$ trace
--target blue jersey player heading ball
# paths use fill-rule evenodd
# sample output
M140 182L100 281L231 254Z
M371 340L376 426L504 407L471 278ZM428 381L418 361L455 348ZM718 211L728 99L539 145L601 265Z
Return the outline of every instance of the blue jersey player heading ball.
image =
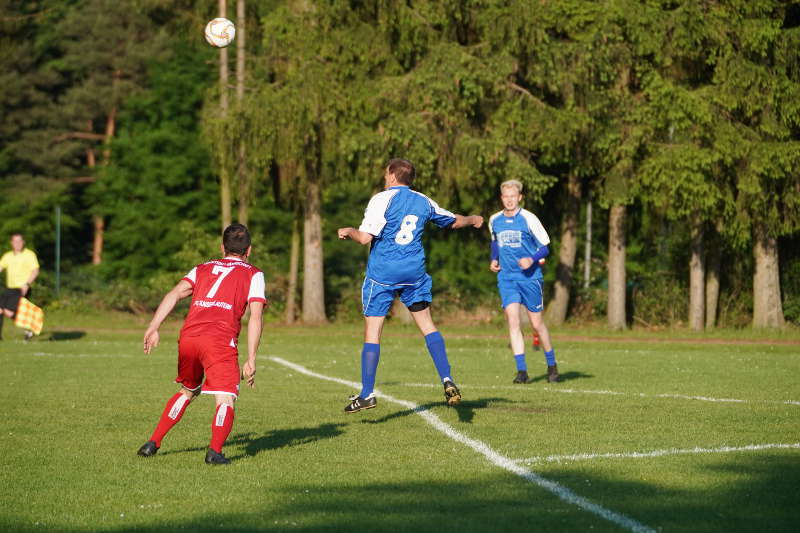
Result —
M365 336L361 359L362 365L362 389L358 395L351 397L344 411L350 413L375 407L377 403L374 388L380 353L380 339L385 318L396 295L406 305L425 339L427 347L443 385L447 404L453 406L461 402L461 395L452 378L444 340L432 320L430 311L431 295L431 278L425 269L425 253L421 241L426 223L430 221L440 227L455 229L471 226L479 229L483 223L483 217L477 215L463 216L442 209L435 201L410 188L415 178L415 169L412 163L403 159L391 159L384 170L385 190L373 196L369 202L361 226L357 229L351 227L339 228L338 233L339 239L351 239L363 245L372 244L362 291L362 302L365 319Z
M520 305L526 306L531 324L541 340L547 364L547 382L556 382L560 380L549 332L542 318L543 304L543 277L540 263L549 253L549 236L536 215L520 206L522 198L522 183L516 180L509 180L500 185L503 210L491 216L489 222L491 237L491 257L490 270L498 274L498 288L508 324L511 344L517 367L517 374L512 383L530 383L525 358L524 339L520 325Z

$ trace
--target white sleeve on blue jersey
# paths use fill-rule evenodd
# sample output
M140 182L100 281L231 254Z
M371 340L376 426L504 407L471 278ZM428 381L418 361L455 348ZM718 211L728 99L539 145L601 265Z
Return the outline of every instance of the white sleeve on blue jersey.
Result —
M490 233L491 238L492 242L496 240L496 237L493 226L494 220L498 217L504 212L500 211L490 216L488 225Z
M534 236L541 246L549 245L550 241L549 236L540 221L536 215L522 208L521 213L526 222L531 233Z
M429 202L433 210L433 214L430 220L439 227L447 227L454 223L456 219L455 215L451 212L442 208L433 200L425 196Z
M375 195L371 198L365 211L364 217L358 231L366 232L374 236L379 236L387 221L385 217L386 212L391 200L398 191L389 189L381 192Z

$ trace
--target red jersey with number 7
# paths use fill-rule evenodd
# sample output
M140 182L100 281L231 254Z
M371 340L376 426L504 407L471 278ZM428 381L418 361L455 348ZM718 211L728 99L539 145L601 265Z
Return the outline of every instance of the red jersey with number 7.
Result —
M241 319L249 302L259 302L266 303L264 275L262 271L238 258L227 257L223 259L210 261L195 267L182 279L192 284L193 290L191 305L180 333L180 337L210 336L218 338L235 347L241 327Z

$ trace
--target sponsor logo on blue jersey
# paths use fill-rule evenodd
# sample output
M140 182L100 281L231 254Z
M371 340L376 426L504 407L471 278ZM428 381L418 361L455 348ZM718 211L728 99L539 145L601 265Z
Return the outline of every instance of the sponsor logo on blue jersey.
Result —
M489 224L492 237L497 243L501 270L498 274L498 280L512 280L543 279L539 263L535 264L530 268L523 271L518 263L519 259L526 257L532 257L540 247L549 244L549 237L537 217L532 212L520 208L513 217L508 217L501 211L492 216Z

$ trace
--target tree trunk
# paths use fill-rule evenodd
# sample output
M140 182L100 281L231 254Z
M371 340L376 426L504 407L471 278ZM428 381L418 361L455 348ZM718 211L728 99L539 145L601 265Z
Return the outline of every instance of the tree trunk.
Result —
M220 193L221 215L222 226L223 230L231 223L231 205L230 176L227 169L225 156L220 163ZM220 49L219 79L220 97L220 114L221 120L226 120L229 108L228 97L228 49L224 47ZM227 18L227 4L226 0L218 0L219 13L218 16Z
M765 224L757 223L754 228L754 247L755 269L753 281L754 300L753 321L753 327L760 328L779 328L784 326L784 319L781 300L779 270L778 245L776 238L769 235Z
M237 0L237 30L236 34L237 44L236 69L236 96L238 109L242 111L245 83L245 66L246 53L245 48L246 4L245 0ZM238 222L247 225L249 217L250 179L246 163L246 148L243 139L239 146L237 164L237 175L239 184L238 207Z
M309 175L307 180L306 191L304 230L304 264L303 297L303 322L308 323L321 323L326 321L324 298L323 265L322 231L321 222L321 192L318 175Z
M116 107L112 107L106 120L106 128L104 137L103 164L105 165L109 164L111 156L111 151L110 144L115 134L117 109Z
M577 229L580 206L580 182L576 173L569 173L567 185L566 209L563 216L561 228L561 238L559 254L559 261L557 266L554 298L548 306L547 313L548 324L557 325L563 324L566 318L570 295L572 276L577 250Z
M705 326L707 330L716 327L717 313L719 297L720 281L720 249L718 240L716 238L708 239L707 250L706 281L705 293L706 303L705 309L706 313L706 319Z
M591 192L590 192L587 199L586 206L586 231L584 255L584 262L583 285L584 290L588 290L590 285L591 273L591 257L592 235L592 201Z
M92 265L98 265L102 263L102 259L104 244L104 235L105 223L103 217L99 215L93 215L93 238L92 261ZM113 106L110 111L106 119L105 133L103 139L103 157L102 162L103 166L107 166L110 162L111 156L111 149L110 144L115 134L116 124L117 107ZM87 163L90 167L94 167L95 163L95 158L93 149L87 152ZM112 86L116 88L120 75L120 71L115 71L113 79Z
M241 104L244 94L245 70L245 64L246 54L245 50L246 24L246 0L237 0L236 40L237 40L236 75L237 80L236 93L237 101Z
M237 159L238 181L238 222L247 226L249 218L249 206L250 188L246 164L246 146L242 143L239 147L239 151Z
M104 221L103 217L94 214L93 219L93 241L92 264L97 265L101 264L104 240Z
M691 237L690 250L689 308L688 319L690 328L696 331L702 331L705 319L704 312L705 297L704 293L705 285L705 272L703 242L703 222L700 217L698 212L691 214L690 225L691 223L690 232Z
M626 252L626 238L625 227L626 205L613 205L610 210L609 217L608 281L608 299L607 304L608 324L611 329L626 329L626 272L625 268Z
M296 214L292 224L292 230L290 250L290 262L288 284L286 298L286 309L285 320L287 324L293 324L297 315L296 308L296 301L298 274L298 270L300 243L300 235L298 217Z

